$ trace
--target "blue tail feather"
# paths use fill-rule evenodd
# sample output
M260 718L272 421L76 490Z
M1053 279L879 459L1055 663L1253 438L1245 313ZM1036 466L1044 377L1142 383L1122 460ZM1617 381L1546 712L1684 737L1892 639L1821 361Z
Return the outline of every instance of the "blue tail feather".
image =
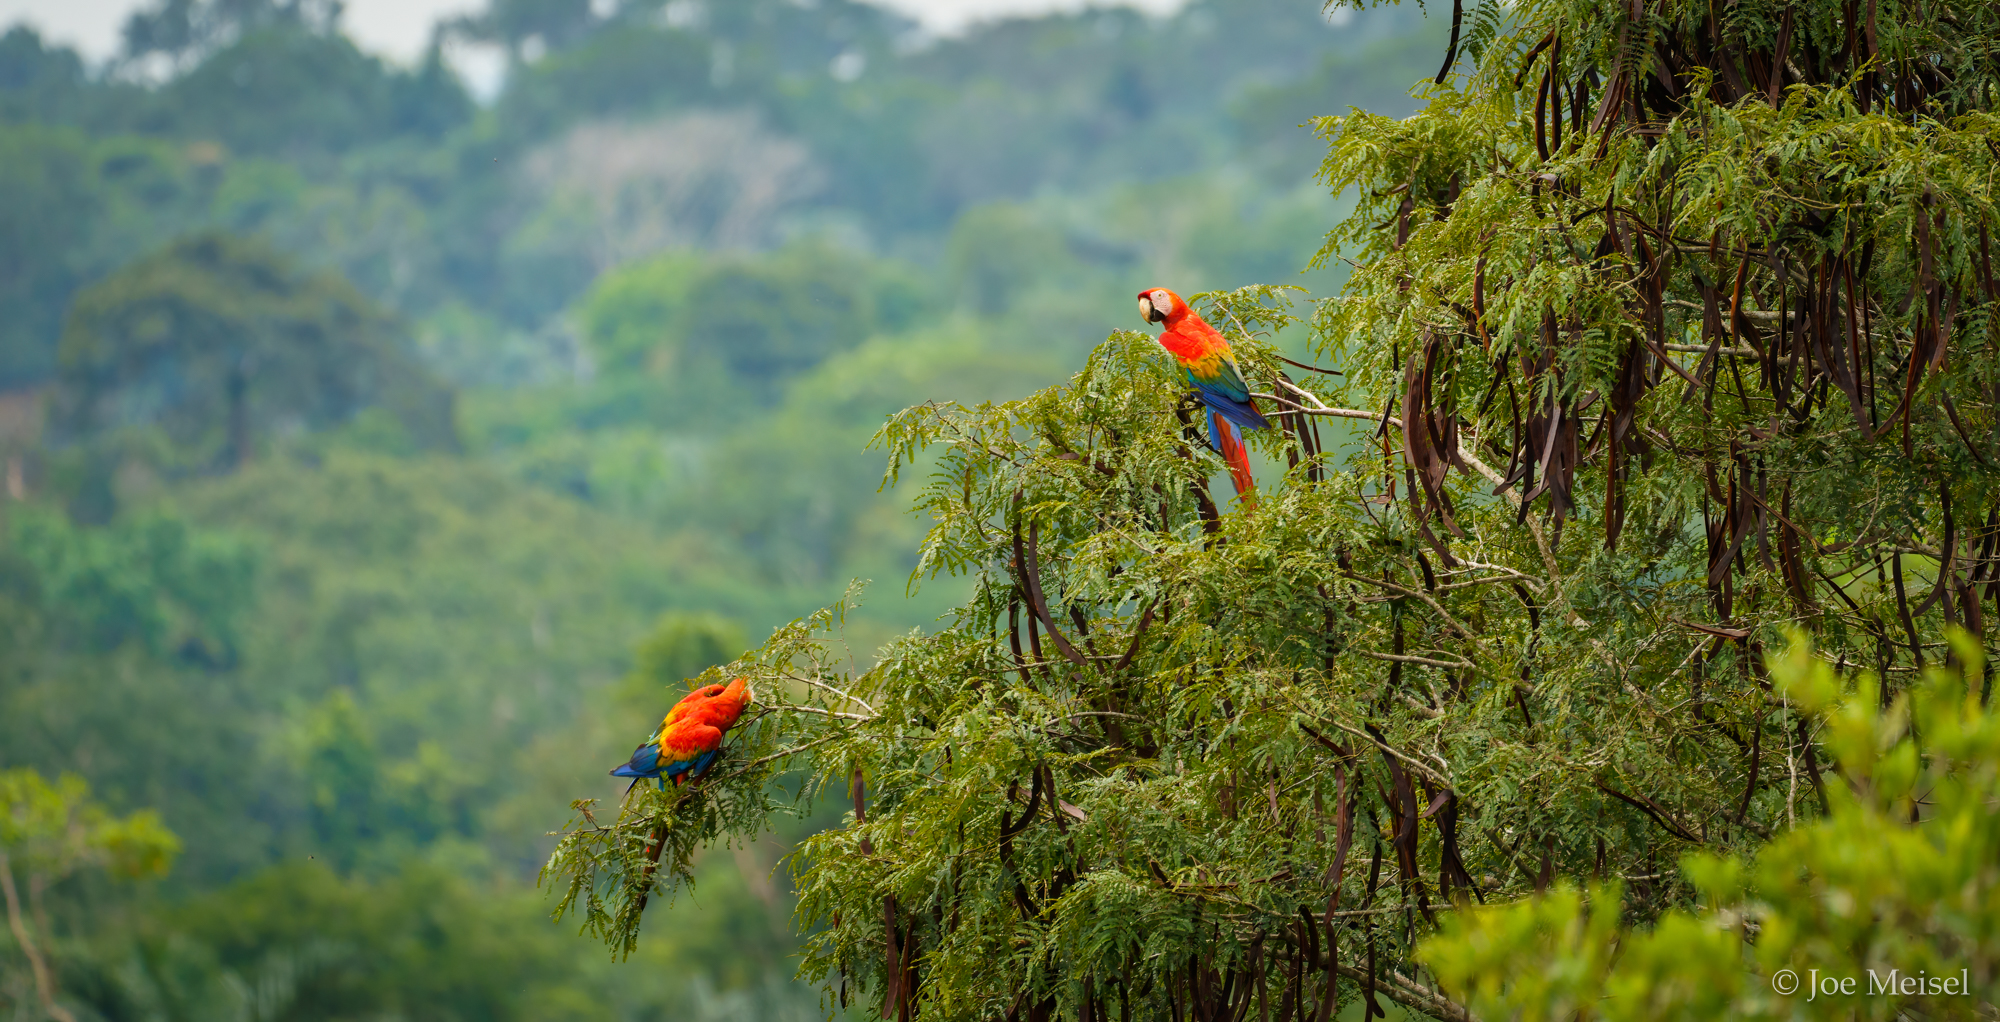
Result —
M1235 428L1228 419L1223 417L1212 405L1208 410L1208 416L1209 436L1212 448L1218 453L1225 453L1225 437Z

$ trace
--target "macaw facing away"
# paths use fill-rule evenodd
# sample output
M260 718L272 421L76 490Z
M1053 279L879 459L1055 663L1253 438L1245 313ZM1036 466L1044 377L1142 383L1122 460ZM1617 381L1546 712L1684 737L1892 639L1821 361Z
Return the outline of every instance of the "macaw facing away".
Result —
M1265 429L1270 424L1256 407L1225 337L1193 311L1179 295L1162 287L1140 292L1137 299L1143 319L1166 326L1157 341L1175 357L1207 407L1212 446L1225 458L1238 498L1246 504L1254 504L1254 482L1240 429Z
M727 685L715 684L692 691L668 712L656 734L635 750L628 762L610 770L611 776L659 780L662 790L670 779L676 785L699 777L718 757L723 736L737 721L754 696L747 678L738 677Z
M694 690L669 710L656 734L636 749L628 762L609 771L612 776L633 778L634 788L642 779L657 779L663 791L669 779L676 785L699 778L718 758L724 734L735 724L754 697L748 679L740 676L726 686L717 684ZM655 829L647 845L636 911L643 912L651 892L651 881L668 833L664 819Z

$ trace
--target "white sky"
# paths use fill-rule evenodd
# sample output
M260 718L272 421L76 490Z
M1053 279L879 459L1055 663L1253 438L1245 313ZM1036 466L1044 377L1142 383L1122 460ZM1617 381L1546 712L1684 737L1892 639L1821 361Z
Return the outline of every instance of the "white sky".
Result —
M26 20L51 40L79 48L89 59L100 60L111 54L118 44L118 31L128 13L142 4L141 0L0 0L0 28ZM363 47L407 63L415 61L427 43L431 25L439 18L481 8L484 0L347 0L345 22L348 33ZM1086 7L1088 0L876 0L884 5L919 18L930 30L949 34L974 21L1012 14L1027 14ZM1124 4L1163 13L1180 6L1181 0L1124 0Z

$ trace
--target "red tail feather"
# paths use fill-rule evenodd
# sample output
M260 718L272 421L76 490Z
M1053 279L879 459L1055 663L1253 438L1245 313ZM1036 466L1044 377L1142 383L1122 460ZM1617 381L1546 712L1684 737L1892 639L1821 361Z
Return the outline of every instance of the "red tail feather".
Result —
M1213 422L1230 475L1240 503L1246 508L1255 507L1255 485L1247 454L1240 430L1234 424L1215 416Z

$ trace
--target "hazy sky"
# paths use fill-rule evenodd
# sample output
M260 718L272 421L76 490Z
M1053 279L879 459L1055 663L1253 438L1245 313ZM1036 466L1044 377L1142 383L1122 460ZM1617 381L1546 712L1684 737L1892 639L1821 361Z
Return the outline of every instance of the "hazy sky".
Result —
M128 12L142 5L141 0L0 0L0 27L28 20L48 38L77 47L94 60L108 56L117 44L119 28ZM362 46L407 62L415 58L426 44L431 24L441 17L483 7L482 0L346 0L346 27ZM885 6L906 11L937 32L950 32L974 20L1008 14L1088 7L1086 0L877 0ZM1125 0L1126 4L1161 12L1178 7L1181 0Z

